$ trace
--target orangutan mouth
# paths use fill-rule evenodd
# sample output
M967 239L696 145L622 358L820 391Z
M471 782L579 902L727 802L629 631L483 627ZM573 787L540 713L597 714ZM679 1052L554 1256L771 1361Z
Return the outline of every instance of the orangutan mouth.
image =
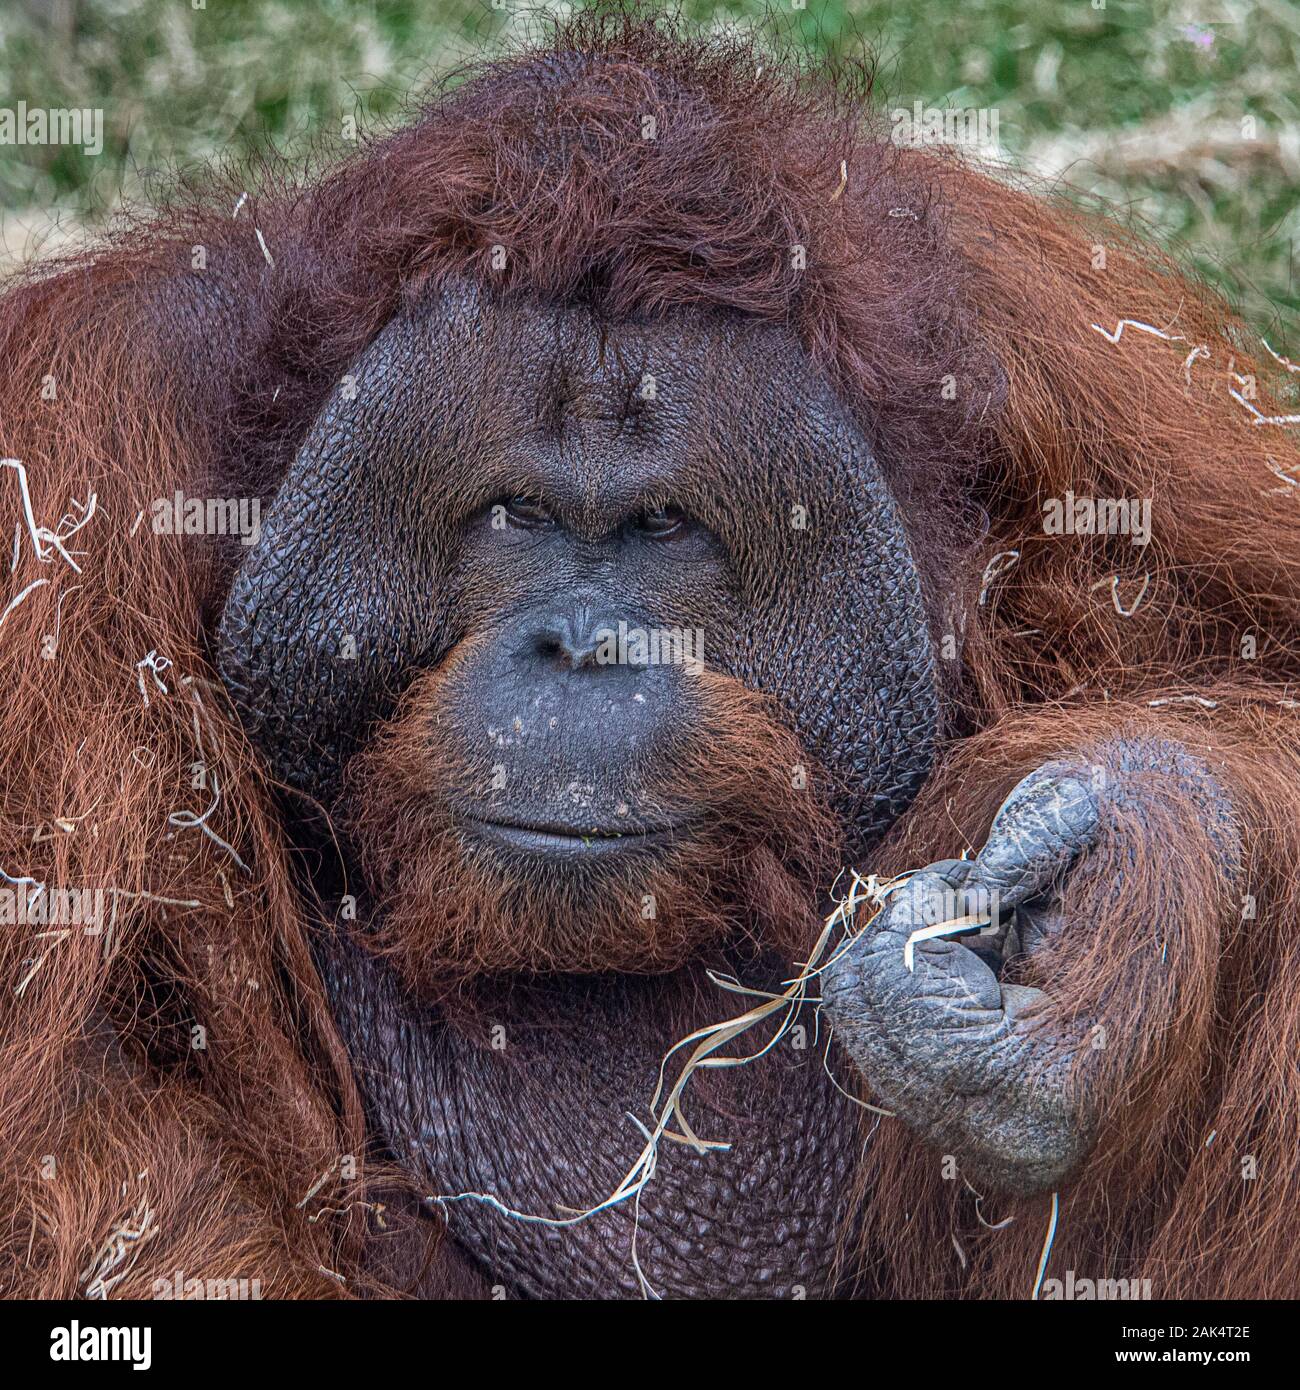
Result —
M538 824L493 820L468 815L461 817L461 825L474 837L506 848L540 856L609 855L635 852L670 843L680 835L684 827L680 825L645 827L570 826L556 823Z

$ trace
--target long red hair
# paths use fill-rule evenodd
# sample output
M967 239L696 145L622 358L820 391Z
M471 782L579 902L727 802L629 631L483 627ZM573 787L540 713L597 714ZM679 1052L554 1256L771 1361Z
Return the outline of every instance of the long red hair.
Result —
M357 1089L324 1002L271 791L215 684L204 634L224 572L217 556L148 524L155 497L267 492L326 393L399 305L448 275L559 299L596 294L610 313L719 305L790 326L870 434L927 560L937 643L949 656L950 741L931 784L880 862L909 867L977 845L1000 798L1038 760L1152 728L1196 746L1232 795L1248 857L1251 915L1227 915L1195 814L1172 803L1117 904L1098 869L1077 891L1097 930L1065 942L1047 964L1057 998L1110 1022L1142 1080L1115 1092L1096 1159L1063 1203L1052 1269L1151 1277L1159 1294L1285 1293L1300 1280L1295 1154L1300 1140L1300 960L1290 945L1300 859L1300 775L1291 692L1300 619L1296 468L1294 375L1251 341L1217 298L1114 227L935 153L894 147L873 110L865 72L814 73L743 44L698 41L670 21L612 11L565 20L546 49L505 60L431 103L418 122L294 186L275 168L214 184L90 248L18 275L0 301L1 452L23 466L0 470L16 532L0 637L10 691L0 710L0 881L24 906L65 889L102 891L99 931L16 925L0 934L0 1127L4 1148L0 1280L9 1295L148 1294L159 1277L248 1272L269 1296L330 1296L381 1291L384 1175L371 1173ZM975 1224L968 1196L896 1121L885 1121L867 1149L868 1233L886 1293L1027 1294L1047 1217L1043 1200L984 1214L1018 1219L995 1233ZM1042 508L1065 495L1152 499L1151 543L1044 535ZM1135 946L1154 904L1167 927L1164 954ZM1157 1004L1173 1022L1156 1036L1142 1026Z

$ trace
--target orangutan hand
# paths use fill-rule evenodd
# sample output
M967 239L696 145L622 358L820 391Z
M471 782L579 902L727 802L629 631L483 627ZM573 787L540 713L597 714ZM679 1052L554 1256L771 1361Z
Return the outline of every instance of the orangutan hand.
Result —
M823 1004L836 1033L879 1100L942 1151L956 1156L964 1173L997 1189L1023 1195L1057 1188L1087 1156L1095 1139L1098 1107L1073 1066L1080 1049L1089 1045L1087 1019L1067 1037L1035 1018L1051 1000L1040 990L1001 981L1002 964L1020 954L1032 955L1062 932L1089 932L1093 921L1065 919L1061 910L1061 890L1082 856L1110 831L1092 765L1063 760L1046 763L1019 783L995 817L986 843L974 860L932 863L894 891L871 926L834 960L823 976ZM1213 783L1179 745L1124 743L1117 777L1129 779L1129 791L1109 786L1106 796L1133 799L1154 773L1178 785L1199 777L1202 794ZM982 918L992 911L992 923L977 933L915 938L917 931L969 915Z

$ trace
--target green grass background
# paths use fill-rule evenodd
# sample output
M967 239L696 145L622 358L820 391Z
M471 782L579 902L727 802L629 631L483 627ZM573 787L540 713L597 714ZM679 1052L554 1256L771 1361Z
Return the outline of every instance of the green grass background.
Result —
M886 104L996 108L1003 145L1017 165L1109 199L1222 289L1250 319L1295 349L1300 343L1300 0L1103 0L1032 0L819 0L708 4L687 0L685 13L704 24L757 25L768 8L779 28L819 54L874 51L879 65L878 89ZM449 68L515 38L547 8L484 0L271 0L168 0L4 0L0 24L0 106L103 106L106 148L98 159L69 148L0 149L0 258L11 264L111 215L122 200L147 200L151 182L181 168L247 153L268 141L303 153L338 139L345 114L370 122L397 119L409 98Z

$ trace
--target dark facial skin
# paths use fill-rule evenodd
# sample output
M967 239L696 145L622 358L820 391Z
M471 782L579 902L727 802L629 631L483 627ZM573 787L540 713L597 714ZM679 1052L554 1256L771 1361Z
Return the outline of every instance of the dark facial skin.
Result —
M897 512L866 442L787 334L733 317L686 313L652 322L604 322L588 309L495 304L463 289L392 321L345 379L301 446L234 581L219 628L221 671L273 773L332 812L343 802L343 767L420 673L446 669L450 681L436 735L474 773L447 791L464 852L520 883L592 882L593 866L647 862L693 834L692 808L660 795L665 769L695 765L701 693L684 666L605 662L597 653L607 628L699 630L705 665L765 694L826 776L849 858L861 853L903 809L927 774L937 733L938 701L919 578ZM688 1030L741 1011L694 966L651 977L553 974L486 985L472 1027L449 1026L441 1009L401 988L391 969L340 935L322 946L322 962L379 1136L433 1194L484 1191L525 1212L550 1214L604 1199L645 1142L625 1115L645 1117L663 1053ZM807 1017L807 1048L781 1047L757 1066L710 1074L696 1093L700 1131L734 1146L705 1156L669 1143L640 1207L636 1254L651 1288L664 1295L825 1293L847 1182L862 1138L857 1115L830 1085ZM447 1208L453 1236L509 1291L537 1296L640 1294L631 1252L632 1206L559 1230L514 1221L474 1202ZM789 967L751 958L746 983L776 982ZM476 776L491 757L507 770L501 786ZM701 964L730 968L724 943ZM362 888L363 918L385 914ZM505 1049L486 1047L494 1024L504 1029Z

